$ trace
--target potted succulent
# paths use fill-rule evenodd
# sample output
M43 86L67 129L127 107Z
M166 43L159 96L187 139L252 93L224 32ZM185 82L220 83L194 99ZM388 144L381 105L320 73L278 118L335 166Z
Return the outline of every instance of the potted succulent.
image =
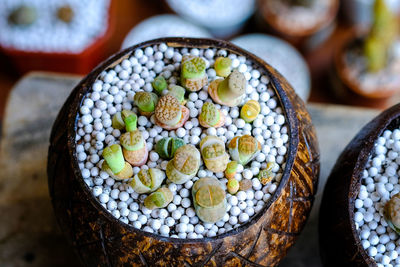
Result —
M376 0L373 7L374 17L373 24L367 33L362 29L353 29L351 38L335 51L334 61L335 73L338 79L338 84L342 91L347 91L364 99L368 99L381 100L389 97L396 93L400 88L400 44L398 41L398 34L399 24L396 17L388 7L384 0Z

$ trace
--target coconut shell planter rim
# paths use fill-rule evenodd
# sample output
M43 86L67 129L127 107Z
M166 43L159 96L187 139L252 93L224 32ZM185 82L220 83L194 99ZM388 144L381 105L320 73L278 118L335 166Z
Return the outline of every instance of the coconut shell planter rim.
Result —
M384 99L390 97L400 90L400 83L397 88L388 89L383 86L382 87L370 92L366 92L357 81L350 77L348 73L349 67L345 61L345 54L348 48L352 45L357 45L362 43L367 34L367 30L363 28L352 28L348 33L346 40L334 50L334 68L337 75L340 83L344 85L345 89L350 90L353 92L366 99Z
M383 112L366 125L360 131L351 141L344 150L338 159L330 175L326 184L320 209L319 238L321 250L321 257L325 266L377 266L374 260L369 256L362 246L360 238L355 226L354 216L355 210L355 201L358 196L361 184L362 177L362 173L365 168L372 150L377 139L386 129L392 130L400 125L400 103Z
M326 18L321 20L312 27L308 29L304 29L302 30L297 27L287 27L279 23L278 15L271 11L266 3L269 0L258 0L258 4L260 8L260 13L262 18L266 22L271 26L273 30L284 36L296 38L305 38L313 35L327 27L333 22L335 18L339 8L339 1L335 0L332 0L332 3L329 9L326 13Z
M77 85L67 100L59 114L53 127L50 142L48 165L49 189L56 216L62 229L70 239L81 259L87 265L99 264L118 265L129 262L141 265L180 265L186 264L202 265L209 264L229 266L252 265L276 265L282 259L301 231L309 214L317 188L319 169L319 151L315 131L308 113L302 101L279 73L259 58L228 42L219 40L188 38L162 38L141 43L120 52L108 59L95 69ZM220 48L244 56L265 70L287 118L289 139L289 145L285 168L280 184L267 204L251 220L237 228L220 235L198 239L182 239L160 236L137 229L114 218L95 198L83 180L76 155L76 144L75 140L79 108L85 96L91 89L93 83L103 70L114 66L130 55L134 49L164 43L172 47Z

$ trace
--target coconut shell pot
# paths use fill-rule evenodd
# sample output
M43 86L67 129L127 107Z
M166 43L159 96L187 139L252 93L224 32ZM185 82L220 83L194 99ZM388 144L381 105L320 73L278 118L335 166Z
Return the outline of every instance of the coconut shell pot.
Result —
M315 131L308 113L303 103L283 77L269 65L255 56L225 41L206 39L178 38L168 38L148 41L124 50L113 56L96 68L78 84L64 104L52 129L48 160L48 177L50 193L56 217L62 230L74 247L82 262L87 266L103 265L108 266L271 266L277 265L294 243L305 224L312 206L317 187L319 171L319 151ZM244 56L265 70L279 99L288 121L289 145L285 169L278 188L264 208L249 221L237 228L224 234L214 237L198 239L181 239L164 237L139 230L116 219L97 201L83 180L76 156L76 145L75 141L78 111L83 98L90 90L93 83L103 70L114 66L129 56L135 49L157 44L163 42L173 47L221 48Z
M319 235L321 251L321 257L325 266L377 266L362 247L360 238L355 226L354 217L355 204L360 188L363 170L364 170L374 146L375 140L387 129L392 130L400 126L400 103L385 111L375 118L363 128L360 131L347 146L338 159L330 175L326 184L320 209Z

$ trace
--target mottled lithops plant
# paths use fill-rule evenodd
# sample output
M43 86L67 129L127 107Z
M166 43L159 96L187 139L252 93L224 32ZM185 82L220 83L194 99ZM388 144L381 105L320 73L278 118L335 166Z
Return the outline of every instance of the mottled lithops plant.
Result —
M211 97L216 103L232 107L239 105L242 101L244 97L246 89L246 79L243 74L236 70L233 70L227 78L223 79L217 79L210 83L208 88L208 92Z
M164 180L166 176L164 172L162 170L155 168L151 168L149 169L142 169L135 175L130 183L131 186L134 191L140 194L145 193L153 192L159 188Z
M168 160L173 158L177 149L185 144L184 140L183 140L179 138L168 137L164 137L157 142L155 149L156 151L162 159L168 159Z
M125 128L126 128L127 131L132 131L136 130L137 124L137 116L133 111L129 110L122 110L122 112L119 112L115 113L112 119L112 127L115 129L121 130Z
M205 164L208 169L214 172L223 172L226 168L229 160L229 156L225 149L225 145L223 141L219 138L215 136L207 136L201 140L200 145L200 151Z
M206 64L205 60L200 57L189 55L185 55L182 60L181 69L181 82L182 86L186 88L187 90L192 92L201 90L200 89L208 83L208 80L206 72Z
M195 176L199 168L201 159L200 152L192 145L184 145L176 150L175 154L173 159L168 162L166 169L166 173L169 180L177 184L182 184L186 182Z
M127 132L122 134L120 138L120 142L123 147L123 154L126 160L127 161L134 166L140 166L146 163L148 156L148 152L147 147L142 134L139 130Z
M148 209L164 208L165 207L173 200L173 194L170 189L166 188L167 187L164 187L157 189L157 191L152 193L144 199L144 206Z
M117 144L114 144L105 148L102 153L104 160L102 164L102 170L108 173L112 177L117 180L121 180L131 178L133 174L133 170L130 164L126 162L123 156L122 150L121 146Z
M185 89L183 87L176 85L171 85L169 86L168 87L168 94L170 94L177 98L179 102L183 105L185 102Z
M240 116L245 122L250 123L256 119L259 114L261 110L260 103L254 100L250 100L246 102L241 109L240 114Z
M25 5L21 5L11 12L8 18L9 23L18 26L27 26L31 25L36 21L37 17L37 11L34 7Z
M57 10L57 18L62 21L66 23L70 23L73 19L74 15L74 12L70 5L66 5L61 7Z
M228 180L227 185L227 189L230 194L232 194L232 195L237 193L240 187L239 182L239 181L234 178L232 178Z
M245 165L255 157L257 156L261 149L261 145L259 141L255 138L250 135L244 135L242 136L238 136L233 138L228 145L229 152L232 158L232 159L236 161L244 166Z
M400 234L400 193L397 193L385 204L384 209L384 217L388 224L396 233Z
M221 110L217 108L214 104L210 102L207 102L203 104L199 118L199 122L203 127L207 128L212 127L216 128L221 127L225 124L225 116L221 111Z
M237 161L230 161L227 165L226 169L225 170L225 176L227 179L231 179L235 177L236 173L237 173L238 163Z
M230 58L224 57L218 57L215 61L214 65L214 69L215 69L217 75L221 77L227 77L231 72L231 67L232 61Z
M137 92L134 97L134 102L138 108L141 115L149 117L155 110L156 105L158 100L158 96L154 93L150 92Z
M260 171L258 177L259 181L260 179L261 184L265 185L271 181L273 180L274 174L272 170L275 165L275 163L273 162L268 162L266 168Z
M161 76L158 76L153 80L152 85L153 89L159 94L161 94L166 88L167 90L167 83L164 77L160 75Z
M216 178L212 177L204 177L206 178L201 178L195 182L192 188L192 194L195 211L200 220L207 223L214 223L222 219L226 213L227 207L225 190L223 188L221 184Z
M177 128L182 127L189 117L189 111L186 107L182 105L176 97L170 94L167 94L159 99L155 111L155 116L156 124L161 127L167 130L172 130Z

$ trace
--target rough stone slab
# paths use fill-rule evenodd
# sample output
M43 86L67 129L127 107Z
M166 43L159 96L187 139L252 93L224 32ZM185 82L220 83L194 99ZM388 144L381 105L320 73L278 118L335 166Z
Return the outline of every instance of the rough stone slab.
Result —
M15 87L9 96L0 148L0 266L78 266L77 258L73 253L57 226L53 213L48 193L47 185L46 166L48 143L51 126L61 106L72 89L79 81L79 77L64 76L42 73L33 73L22 79ZM311 215L305 228L294 247L290 250L288 255L282 262L281 266L304 267L320 266L317 229L319 205L327 177L339 154L362 126L379 113L377 110L363 109L340 106L311 104L308 107L316 127L321 153L321 172L319 188Z

